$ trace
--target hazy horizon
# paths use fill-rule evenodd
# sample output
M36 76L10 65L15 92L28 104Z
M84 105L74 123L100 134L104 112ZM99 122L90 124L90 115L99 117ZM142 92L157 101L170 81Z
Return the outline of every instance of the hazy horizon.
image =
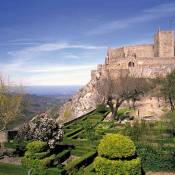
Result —
M44 85L46 86L42 85L43 86L36 85L38 86L34 85L36 86L24 86L24 89L25 93L32 94L30 95L46 96L71 96L83 86L75 85L67 85L69 86L61 85L59 86L55 85L51 86L53 85Z

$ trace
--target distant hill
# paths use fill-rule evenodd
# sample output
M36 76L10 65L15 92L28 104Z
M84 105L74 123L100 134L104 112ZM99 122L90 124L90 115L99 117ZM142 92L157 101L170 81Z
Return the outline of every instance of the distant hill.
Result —
M79 86L25 86L24 89L26 93L23 100L22 114L15 119L12 123L10 123L8 127L9 129L14 128L26 122L36 115L41 113L45 112L50 109L53 111L59 111L59 107L63 105L64 103L70 99L72 95L76 93L76 91L81 87ZM52 112L53 117L56 117L56 112Z
M81 87L82 86L25 86L24 88L27 94L28 93L33 95L46 96L71 96L77 92Z
M22 112L14 121L10 123L8 127L9 129L17 127L24 123L28 121L32 118L38 114L40 114L49 110L53 111L51 115L54 117L58 117L59 108L67 101L77 92L80 87L81 86L26 86L25 85L24 90L26 94L23 99Z

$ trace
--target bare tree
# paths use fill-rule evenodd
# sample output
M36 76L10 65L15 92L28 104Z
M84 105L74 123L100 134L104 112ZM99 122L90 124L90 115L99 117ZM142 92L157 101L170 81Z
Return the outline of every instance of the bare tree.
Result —
M19 86L10 84L7 80L6 82L1 76L0 79L0 131L3 131L7 129L7 125L12 121L13 121L16 116L20 113L21 105L23 94L22 88Z
M119 108L123 103L124 101L129 100L138 100L140 96L144 94L147 89L148 91L148 83L146 79L140 78L133 75L129 75L129 72L124 72L126 73L121 72L121 73L119 76L115 77L110 75L110 74L106 77L104 77L97 82L97 88L98 92L103 99L104 97L107 104L110 108L112 113L112 117L117 120L119 120L119 115L118 117L117 112Z

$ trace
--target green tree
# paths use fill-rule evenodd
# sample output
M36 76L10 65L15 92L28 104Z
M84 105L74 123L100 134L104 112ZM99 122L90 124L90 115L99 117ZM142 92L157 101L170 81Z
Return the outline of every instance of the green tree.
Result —
M129 72L124 72L124 74L121 70L121 74L118 76L113 76L109 75L98 80L97 85L97 90L101 97L102 98L104 98L107 104L110 108L112 113L112 117L117 120L119 120L118 111L119 107L123 104L124 101L131 100L135 103L139 98L142 95L148 90L149 90L149 81L148 81L145 79L138 77L129 74Z
M23 95L23 91L21 87L10 83L7 81L5 81L1 76L0 78L0 131L3 131L7 129L7 125L12 121L19 115L21 111L21 107Z
M160 85L160 91L161 93L169 103L171 107L171 110L174 111L175 107L175 71L174 69L171 73L167 74L167 76L159 81Z

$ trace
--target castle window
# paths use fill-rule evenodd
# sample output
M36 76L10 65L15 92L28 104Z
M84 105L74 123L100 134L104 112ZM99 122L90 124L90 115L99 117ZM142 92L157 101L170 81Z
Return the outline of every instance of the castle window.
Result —
M128 65L128 67L134 67L134 62L129 62Z

